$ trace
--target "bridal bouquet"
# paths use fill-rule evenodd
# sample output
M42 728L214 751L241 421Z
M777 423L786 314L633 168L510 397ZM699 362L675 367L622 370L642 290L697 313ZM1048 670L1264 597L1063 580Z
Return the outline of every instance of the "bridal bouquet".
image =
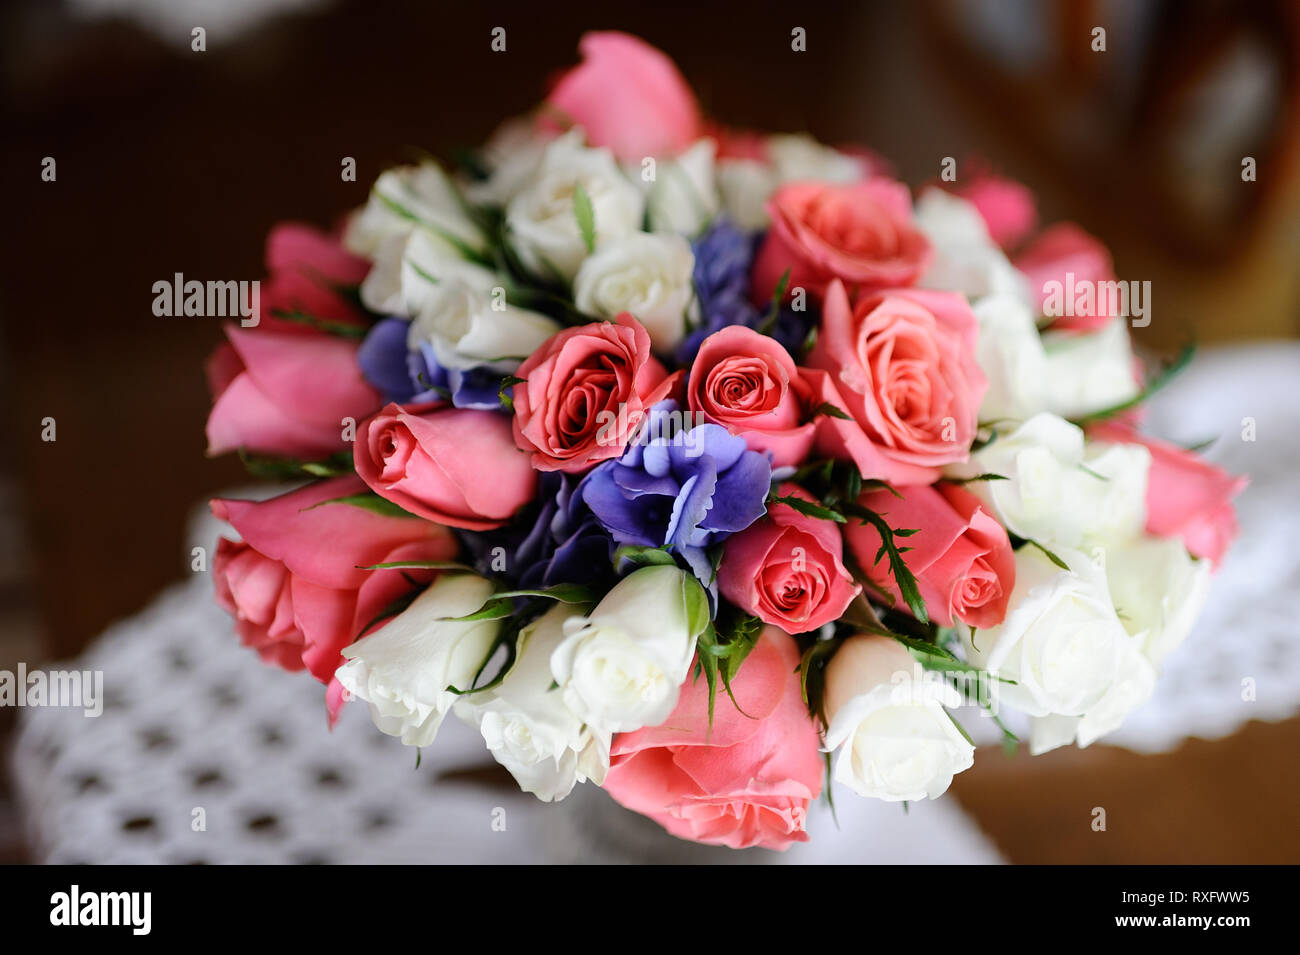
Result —
M1143 371L1127 332L1151 300L1115 277L1105 247L1071 224L1037 230L1033 199L1022 186L990 175L943 178L913 195L871 151L709 125L671 60L623 33L592 33L536 113L508 124L452 172L432 160L386 170L336 235L288 224L272 231L257 321L233 323L208 368L215 399L207 429L211 452L237 451L256 473L307 481L269 501L213 501L241 539L221 540L214 564L217 598L235 617L241 639L268 660L319 679L331 721L349 699L363 700L378 728L417 748L431 744L448 713L472 725L523 789L549 802L588 780L681 838L734 847L783 847L806 838L806 812L828 777L863 796L898 802L938 797L973 760L974 745L952 713L962 705L1035 753L1104 736L1151 695L1163 660L1189 632L1236 526L1231 501L1243 484L1183 449L1139 434L1140 402L1177 368Z

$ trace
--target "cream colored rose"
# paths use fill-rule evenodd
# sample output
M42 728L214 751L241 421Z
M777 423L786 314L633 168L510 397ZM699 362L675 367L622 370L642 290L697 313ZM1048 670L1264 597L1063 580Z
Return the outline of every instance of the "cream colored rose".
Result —
M378 630L341 651L347 661L336 670L336 678L351 695L366 701L374 724L385 734L399 736L404 744L422 747L432 743L446 713L453 707L457 695L449 688L467 689L484 660L500 626L497 620L459 621L447 619L476 612L494 592L491 582L472 574L442 574L409 607Z
M498 300L458 280L447 280L435 285L425 296L408 330L408 347L413 351L428 343L440 367L465 369L477 366L486 366L505 373L515 370L520 362L560 329L559 324L546 316L506 304L503 293Z
M564 638L564 622L585 612L586 608L558 604L520 632L518 657L504 680L492 689L462 697L455 707L457 716L478 728L494 758L514 776L522 789L547 802L564 799L578 782L602 783L609 764L610 735L596 733L566 706L563 693L554 688L550 664L551 655Z
M484 254L488 246L487 238L465 209L465 204L452 181L436 163L431 161L412 166L405 166L385 171L375 182L366 205L349 223L344 236L345 247L357 254L373 258L385 240L395 234L407 234L417 225L430 230L468 257Z
M829 724L825 740L826 749L834 753L834 778L861 795L891 801L934 799L947 790L954 775L973 765L974 750L944 709L961 705L958 691L932 675L926 677L908 651L890 636L860 635L847 639L832 659L826 674L825 703Z
M506 218L509 239L524 266L540 277L571 281L589 252L578 220L576 198L580 185L591 205L595 246L641 229L645 201L639 189L622 173L609 150L583 147L580 130L575 129L550 143L528 184L508 202Z
M373 265L360 287L360 299L368 309L379 314L409 317L416 315L425 301L442 281L459 281L484 294L501 285L501 279L489 269L464 259L455 247L428 229L417 227L405 233L395 232L386 237L375 251Z
M1146 516L1145 500L1150 454L1142 445L1087 444L1080 428L1052 414L1042 412L1010 430L1000 431L990 443L971 455L970 461L952 470L956 475L997 474L1006 479L973 482L968 487L988 504L1009 532L1051 548L1092 546L1130 539L1141 533Z
M677 234L635 232L607 242L583 262L574 281L574 302L580 311L597 317L612 318L623 312L630 312L646 328L656 352L670 353L685 335L687 311L693 297L692 281L694 258L689 242Z
M571 618L564 622L565 638L551 655L551 672L567 707L595 732L627 732L646 726L658 725L672 712L695 651L696 639L709 622L707 596L691 574L674 566L658 565L634 571L614 586L587 617Z
M1097 707L1123 673L1121 666L1134 642L1121 624L1109 595L1103 557L1061 547L1054 552L1069 568L1061 568L1031 544L1016 550L1016 580L1006 617L1001 625L965 634L967 659L973 664L1011 682L995 682L998 701L1033 716L1082 716Z

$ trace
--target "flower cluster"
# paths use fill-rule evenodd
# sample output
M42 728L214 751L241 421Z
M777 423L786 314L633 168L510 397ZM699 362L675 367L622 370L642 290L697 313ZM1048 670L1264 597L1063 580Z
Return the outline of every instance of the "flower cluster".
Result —
M1163 661L1188 633L1236 527L1231 501L1243 484L1184 450L1138 434L1135 408L1164 378L1139 372L1122 311L1102 305L1046 315L1045 287L1114 282L1105 247L1072 225L1035 231L1033 199L1022 186L990 177L911 192L870 151L708 126L683 79L665 55L624 34L594 32L537 113L504 125L464 171L429 162L385 171L337 236L292 224L269 237L265 319L255 328L232 327L208 368L215 399L207 429L211 452L238 450L254 470L308 482L270 501L213 501L240 539L221 541L214 567L218 595L244 642L281 667L307 670L322 683L331 720L350 698L364 701L377 728L413 746L431 745L448 713L478 728L490 753L540 800L557 800L588 780L682 838L735 847L784 847L807 838L808 808L824 789L823 772L861 795L898 802L940 796L975 753L950 711L966 702L1005 712L1035 752L1101 738L1150 695Z

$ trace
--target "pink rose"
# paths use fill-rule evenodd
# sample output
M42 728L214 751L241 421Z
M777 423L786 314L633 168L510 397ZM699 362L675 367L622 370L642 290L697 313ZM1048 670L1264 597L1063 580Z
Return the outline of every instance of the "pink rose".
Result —
M1126 425L1109 422L1089 428L1089 438L1101 442L1142 444L1151 452L1146 499L1147 514L1146 531L1154 536L1180 536L1193 556L1209 559L1216 569L1239 530L1232 499L1250 483L1247 477L1230 475L1197 455L1175 445L1140 434Z
M703 127L697 103L688 85L669 56L633 36L615 31L587 32L578 44L584 61L561 76L546 103L583 128L591 145L610 148L620 160L639 161L645 157L679 152L700 137Z
M243 540L220 539L213 565L217 602L235 617L242 643L257 650L263 658L290 670L308 669L319 681L327 684L342 661L341 650L356 640L395 599L413 588L405 574L423 583L432 578L432 572L417 570L362 570L357 568L398 561L437 561L454 559L458 546L447 528L412 517L390 517L344 503L321 503L364 492L364 484L352 475L311 484L264 502L216 499L210 503L214 515L232 524Z
M316 321L355 326L364 332L368 320L344 292L359 285L371 268L371 262L347 251L338 238L308 225L289 222L275 225L268 235L265 253L267 277L261 282L259 328L278 331L319 332L310 322Z
M756 258L752 279L754 301L767 304L786 269L790 269L789 288L804 287L814 296L823 297L830 282L837 279L857 290L911 285L928 264L931 252L929 242L913 222L911 197L905 185L881 177L850 184L798 182L781 187L767 202L772 225Z
M942 483L931 486L914 486L901 489L901 500L885 490L864 493L858 502L881 515L892 529L917 529L916 533L897 542L908 549L902 557L915 578L930 618L942 626L952 626L955 618L981 630L1002 623L1015 580L1014 557L1006 530L981 506L979 499L959 486ZM875 561L882 541L875 527L854 520L844 528L844 539L858 564L880 588L893 595L903 609L902 594L885 558Z
M742 713L722 694L709 727L707 682L688 678L681 688L677 706L662 725L615 736L611 748L611 764L603 786L617 802L658 822L672 835L697 842L739 848L755 846L783 850L795 841L807 841L806 822L808 804L820 794L824 769L818 735L801 694L798 647L789 636L769 626L741 666L731 685Z
M1115 275L1110 253L1100 241L1072 223L1060 223L1045 230L1030 243L1028 247L1013 259L1014 266L1027 276L1031 293L1038 299L1040 311L1046 309L1049 293L1046 288L1048 282L1060 282L1063 295L1070 295L1067 274L1072 274L1073 287L1077 289L1088 283L1092 283L1094 306L1090 314L1054 316L1051 325L1053 329L1083 332L1096 330L1104 326L1112 316L1105 296L1097 296L1097 283L1115 281Z
M396 404L389 404L360 427L354 446L354 462L358 474L373 491L411 513L442 524L472 530L486 530L505 524L536 492L537 476L528 459L513 443L509 419L492 411L439 406L421 413L411 413Z
M843 543L836 524L828 520L807 516L784 504L771 504L765 517L726 539L717 581L722 594L736 606L791 634L811 631L838 618L861 590L842 563ZM780 488L780 496L792 495L811 501L811 494L788 482Z
M337 240L309 226L286 222L273 228L267 239L266 260L269 276L261 286L259 324L248 327L229 325L225 329L228 340L208 359L207 374L215 402L206 425L210 455L243 448L254 452L314 459L345 449L343 417L360 420L380 406L380 395L364 381L355 362L359 343L320 332L306 322L313 319L364 328L365 319L340 291L361 281L369 270L369 262L345 251Z
M344 417L359 421L380 406L381 396L364 381L356 362L358 342L331 335L267 327L245 328L231 323L225 329L229 343L218 349L209 360L207 377L215 398L207 423L208 453L214 455L237 449L316 460L347 448L344 436Z
M815 434L814 411L823 399L816 381L807 380L784 347L771 338L749 328L737 325L725 327L704 340L691 367L687 390L688 409L744 438L751 450L771 453L774 468L801 464L811 448Z
M515 443L531 454L533 467L545 471L581 472L606 459L619 456L636 431L647 408L670 394L679 376L668 376L661 364L653 358L648 333L630 314L623 313L611 322L601 322L565 329L550 338L520 366L515 375L525 381L513 387Z
M896 485L929 484L938 479L942 465L966 460L977 429L977 415L988 381L975 360L978 323L965 298L954 293L906 289L875 293L861 298L851 307L843 285L835 281L828 291L819 333L807 363L830 373L844 403L840 406L853 420L828 419L818 435L819 452L853 460L865 478L883 480Z
M1034 228L1037 221L1037 211L1033 193L1021 183L991 175L977 175L968 183L953 189L954 193L972 203L983 219L993 240L1005 250L1015 248Z

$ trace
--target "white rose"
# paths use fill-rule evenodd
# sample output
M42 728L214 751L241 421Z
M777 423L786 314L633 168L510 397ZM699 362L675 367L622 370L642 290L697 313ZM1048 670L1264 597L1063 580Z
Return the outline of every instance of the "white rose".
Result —
M574 281L575 306L584 313L610 319L625 311L635 316L646 329L656 350L662 353L671 352L685 335L687 310L692 301L694 257L689 242L677 234L636 232L606 242L583 262Z
M974 298L995 294L1006 294L1026 303L1030 300L1026 279L1012 265L990 236L985 221L972 203L937 188L929 188L921 195L915 206L916 225L928 238L932 247L932 261L918 283L921 288L957 291Z
M1077 417L1128 401L1136 396L1140 389L1134 376L1134 358L1126 323L1123 318L1114 318L1098 331L1088 333L1046 332L1041 336L1046 357L1047 409L1065 417Z
M1107 572L1112 599L1127 631L1140 639L1144 653L1155 667L1159 668L1165 659L1189 634L1208 597L1211 571L1208 561L1192 558L1181 539L1144 536L1107 550Z
M938 679L925 677L907 650L893 638L879 635L861 635L849 638L836 652L827 670L825 700L829 724L825 740L826 751L839 751L834 758L834 778L861 795L891 801L934 799L947 790L954 775L973 765L974 750L944 709L961 705L957 690Z
M525 188L512 199L507 206L506 223L514 249L525 267L537 275L571 281L588 252L579 224L575 206L576 186L581 185L591 203L596 245L640 229L644 213L644 199L639 189L623 175L609 150L585 148L580 142L581 131L575 129L548 144L539 167Z
M1084 747L1120 727L1128 714L1147 701L1153 693L1156 679L1155 668L1138 649L1136 640L1129 640L1121 648L1116 677L1100 700L1080 716L1051 715L1031 718L1030 755L1038 755L1071 742Z
M380 314L409 317L418 313L422 304L440 282L452 280L460 281L484 293L501 284L499 277L489 269L464 259L453 245L426 228L416 227L407 233L395 232L384 239L375 252L372 268L360 285L360 298L367 308Z
M728 218L740 229L751 231L762 229L768 224L767 201L779 183L776 171L766 163L750 159L722 159L717 164L717 182L722 201L722 207Z
M779 182L814 180L837 183L850 183L863 178L863 166L861 160L818 142L806 134L776 134L767 138L765 152L775 170Z
M709 621L707 596L692 575L674 566L660 565L638 569L616 584L587 617L571 618L564 622L565 638L550 657L551 672L567 707L596 732L625 732L664 722L674 707L694 653L696 640Z
M496 129L480 151L480 157L488 172L488 178L464 184L464 194L475 203L502 207L521 191L539 166L550 139L536 134L536 123L531 117L516 117L505 122Z
M1142 445L1086 444L1080 428L1050 413L1039 413L1008 433L997 433L990 443L971 455L971 460L953 471L966 476L983 473L1000 474L1005 480L976 481L969 485L1011 533L1051 548L1104 544L1137 536L1145 524L1145 500L1150 454Z
M1032 716L1081 716L1098 706L1121 674L1121 666L1133 641L1119 620L1109 594L1102 558L1062 547L1054 552L1070 569L1062 569L1035 547L1027 544L1015 552L1016 580L1005 620L997 626L963 634L969 662L1011 682L994 682L998 700Z
M432 744L443 719L457 699L447 687L466 689L483 663L500 626L497 620L459 621L445 619L473 613L483 605L494 591L491 582L472 574L442 574L409 607L378 630L341 651L347 660L334 674L348 693L367 702L372 720L383 733L401 737L402 743L419 747Z
M1013 295L997 294L984 297L973 304L973 311L979 322L977 361L990 382L978 414L981 421L994 422L1006 419L1023 420L1047 408L1046 391L1046 357L1032 312L1022 300Z
M497 308L493 297L457 280L442 281L429 290L408 330L408 348L414 352L428 343L439 366L448 369L466 369L477 366L488 366L505 374L515 369L520 361L530 355L546 340L561 329L559 324L543 315L506 304L503 296Z
M461 698L456 707L457 716L479 729L493 757L513 775L522 789L547 802L565 798L577 783L589 780L601 785L608 770L610 737L592 732L565 704L562 692L552 688L550 657L564 637L563 622L581 612L570 605L558 604L520 633L518 657L504 680L494 688Z
M651 229L658 232L673 232L685 235L695 235L705 228L719 211L721 205L714 172L715 141L703 138L672 159L657 162L654 182L648 183L647 212ZM629 171L636 181L642 182L640 166Z
M366 205L350 222L346 230L344 244L354 253L373 258L384 240L395 233L405 234L418 225L435 233L466 257L473 257L484 254L488 246L487 238L469 215L464 202L452 181L436 163L426 162L416 166L405 166L385 171L375 182Z

